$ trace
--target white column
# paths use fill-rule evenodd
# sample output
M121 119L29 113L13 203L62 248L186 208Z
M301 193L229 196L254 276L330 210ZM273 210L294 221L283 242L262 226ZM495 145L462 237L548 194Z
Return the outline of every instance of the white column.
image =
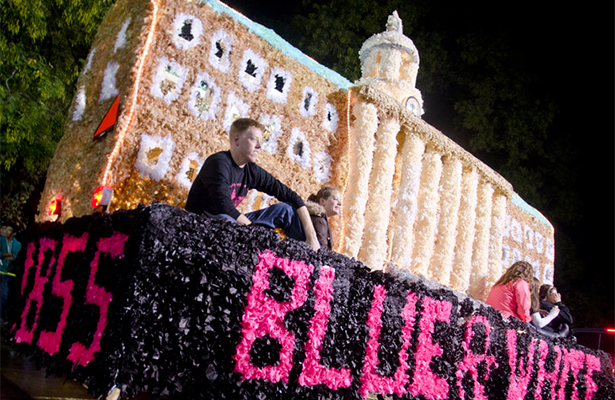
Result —
M478 174L475 169L463 170L461 189L462 193L461 197L457 228L455 260L453 266L453 270L451 274L451 284L452 288L463 293L466 292L469 286L469 278L472 267L472 249L474 241L477 196Z
M434 252L430 264L428 275L444 285L449 285L451 272L453 267L456 234L457 230L458 216L461 195L462 165L460 159L451 157L443 157L443 169L440 188L440 215L438 223L437 235Z
M400 123L394 119L389 119L380 123L376 137L376 144L369 188L370 192L365 219L365 229L362 246L358 258L372 269L382 269L387 256L387 233L391 208L392 181L395 171L395 160L397 152L397 135L400 129Z
M402 150L401 170L400 182L395 209L395 217L392 229L392 239L391 262L406 268L410 266L413 245L414 233L413 227L417 212L417 200L419 188L422 165L421 161L425 150L425 144L418 136L412 133L407 133Z
M487 182L481 182L478 188L478 192L475 231L474 250L472 258L472 271L470 279L470 283L469 294L479 300L484 300L486 296L485 292L487 283L489 242L490 236L494 190L492 185Z
M357 257L365 224L364 215L366 203L369 195L369 181L372 165L374 146L374 137L378 127L377 108L372 104L359 101L353 108L353 114L355 118L355 122L350 131L349 168L348 179L343 198L343 209L342 213L343 223L343 232L344 242L341 252L350 257Z
M442 164L441 155L434 150L428 148L423 157L423 165L421 179L420 190L418 196L418 208L417 217L414 226L414 246L411 264L411 272L426 276L434 247L435 233L437 225L439 197L439 186L442 169Z
M505 226L507 200L505 196L501 194L495 194L492 213L492 219L490 236L488 268L487 281L485 294L487 294L492 286L500 277L504 271L502 267L502 249Z

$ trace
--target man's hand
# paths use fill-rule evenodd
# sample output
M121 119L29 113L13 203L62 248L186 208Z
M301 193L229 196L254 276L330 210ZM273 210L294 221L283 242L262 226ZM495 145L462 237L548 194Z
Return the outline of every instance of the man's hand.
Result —
M244 214L240 214L240 215L237 219L238 224L243 225L250 225L251 223L251 222Z
M318 251L320 247L320 243L318 241L316 237L312 238L311 237L307 237L306 239L306 243L315 251Z

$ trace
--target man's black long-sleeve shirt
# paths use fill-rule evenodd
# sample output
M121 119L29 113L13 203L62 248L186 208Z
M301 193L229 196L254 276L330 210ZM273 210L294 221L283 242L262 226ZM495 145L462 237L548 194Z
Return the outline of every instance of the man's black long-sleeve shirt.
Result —
M192 212L200 214L206 212L214 215L225 214L237 219L241 213L236 208L245 197L250 189L255 189L272 196L280 201L292 204L296 209L305 205L300 196L255 163L248 163L242 168L236 165L232 158L230 151L222 151L209 156L206 160L191 187L186 204L185 209Z

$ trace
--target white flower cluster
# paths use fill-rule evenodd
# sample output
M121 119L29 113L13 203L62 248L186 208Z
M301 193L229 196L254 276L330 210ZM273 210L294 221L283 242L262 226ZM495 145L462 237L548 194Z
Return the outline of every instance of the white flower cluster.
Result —
M142 134L140 146L135 166L143 178L151 179L155 181L159 181L165 176L169 169L169 163L174 150L175 145L171 135L163 136Z

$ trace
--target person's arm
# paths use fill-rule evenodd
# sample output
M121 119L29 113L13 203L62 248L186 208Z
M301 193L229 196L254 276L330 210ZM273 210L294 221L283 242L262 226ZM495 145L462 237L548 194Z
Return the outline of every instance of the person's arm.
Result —
M556 303L554 307L559 307L560 312L559 313L559 318L569 325L572 325L573 321L573 319L570 311L569 308L560 301L560 302Z
M316 252L320 247L316 233L310 216L307 207L304 205L296 210L299 218L301 222L306 238L306 243Z
M321 217L311 216L312 223L314 227L317 237L319 243L321 247L328 247L328 223L326 219Z
M517 313L520 319L525 322L531 322L530 310L531 298L530 300L529 284L524 280L519 280L515 286L515 295L517 306Z
M539 328L542 328L550 323L559 313L559 308L556 306L551 309L551 311L544 317L542 317L539 312L532 313L531 317L533 325Z

